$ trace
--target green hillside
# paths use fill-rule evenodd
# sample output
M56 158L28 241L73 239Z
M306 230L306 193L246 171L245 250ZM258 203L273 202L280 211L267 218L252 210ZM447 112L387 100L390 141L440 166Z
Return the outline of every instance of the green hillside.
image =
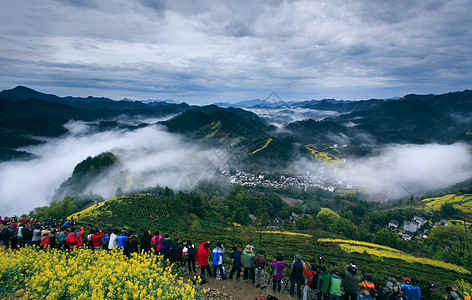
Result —
M363 205L361 201L351 197L338 197L334 199L317 199L318 203L324 208L292 222L288 221L292 211L299 212L300 205L289 206L283 203L277 195L255 189L244 189L236 186L231 190L217 188L211 192L207 188L191 193L174 192L166 188L157 188L140 194L118 197L74 214L74 218L80 222L92 224L94 228L111 229L123 229L136 232L146 229L155 230L190 239L196 243L207 240L220 241L228 245L244 245L250 243L267 252L282 253L289 261L294 253L300 254L307 261L315 265L320 254L324 257L324 263L329 270L340 269L346 264L355 263L364 271L372 275L375 282L383 283L385 276L392 276L400 280L405 276L416 277L421 288L425 292L429 283L434 283L437 287L434 293L441 296L447 286L454 284L460 279L472 283L471 264L455 254L460 252L461 242L454 242L454 231L461 235L462 226L442 227L436 230L431 230L429 239L423 240L417 239L407 242L400 241L397 234L384 229L391 218L402 219L410 219L413 215L426 212L408 207L385 206L376 204ZM284 221L280 229L264 229L274 217ZM247 218L248 212L258 217L257 221L252 221ZM445 253L442 245L446 240L449 244L449 250ZM472 245L471 233L465 243ZM333 210L326 207L340 207ZM241 227L234 222L245 224ZM313 200L307 199L306 204Z

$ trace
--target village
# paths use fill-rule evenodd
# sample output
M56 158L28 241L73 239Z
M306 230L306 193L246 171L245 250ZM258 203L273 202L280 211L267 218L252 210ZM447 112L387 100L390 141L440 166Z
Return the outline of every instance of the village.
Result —
M238 169L234 170L223 169L220 173L220 177L233 184L239 184L243 186L256 187L254 186L261 185L265 187L280 188L284 189L292 186L296 186L305 190L309 187L316 187L330 192L334 192L336 188L341 188L352 189L352 185L348 184L344 184L340 179L337 184L329 183L327 177L323 174L323 170L321 169L314 174L308 172L304 175L292 176L280 175L279 179L269 179L263 174L256 174L243 171Z

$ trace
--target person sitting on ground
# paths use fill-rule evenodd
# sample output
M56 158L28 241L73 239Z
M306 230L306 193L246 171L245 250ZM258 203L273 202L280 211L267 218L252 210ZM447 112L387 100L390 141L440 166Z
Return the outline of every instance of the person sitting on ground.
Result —
M285 262L282 255L278 254L280 255L276 255L274 260L271 264L271 267L273 267L273 292L275 293L276 291L280 293L281 291L281 282L283 278L283 269L285 265Z
M242 254L240 250L238 250L237 246L233 246L232 249L233 250L230 254L230 258L233 259L233 262L231 271L229 277L229 279L233 279L233 275L236 274L236 278L239 279L240 277L242 265L242 261L241 260Z
M266 289L266 276L265 267L269 265L265 258L264 257L265 252L264 250L260 250L258 256L254 258L255 276L255 282L256 288Z

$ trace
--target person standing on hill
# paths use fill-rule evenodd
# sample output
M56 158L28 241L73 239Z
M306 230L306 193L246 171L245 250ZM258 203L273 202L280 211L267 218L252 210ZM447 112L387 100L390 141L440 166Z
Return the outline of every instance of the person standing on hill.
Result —
M375 284L373 283L373 279L371 275L367 274L365 277L365 280L358 284L360 288L359 297L359 299L364 300L373 300L375 296Z
M118 231L116 230L110 234L110 238L108 246L108 249L111 250L118 246L118 239L117 241L118 235Z
M160 255L161 253L164 257L164 259L169 259L169 251L172 244L172 240L170 238L169 234L165 234L163 239L161 240L162 248L160 251Z
M416 278L411 278L412 288L413 292L412 293L412 299L415 300L420 300L421 296L421 291L419 286L417 286L417 282Z
M155 254L158 255L162 254L161 252L163 247L162 242L163 237L160 235L159 231L156 231L153 237L151 238L151 242L152 242L154 246Z
M318 291L318 300L322 299L326 300L328 299L328 295L330 282L330 275L325 266L321 265L320 267L320 271L318 275L318 281L317 285Z
M356 265L352 264L344 266L344 279L342 283L345 292L344 297L345 300L357 300L358 285L361 281L361 276L357 273L357 269Z
M244 272L243 279L246 280L250 278L253 284L255 283L254 262L255 255L253 252L252 246L250 245L246 245L245 250L243 250L243 262Z
M103 234L101 230L95 230L94 234L92 235L90 239L91 239L92 246L95 251L98 251L102 249L101 244L102 246L102 242Z
M297 296L300 300L302 297L302 292L301 288L304 283L304 263L300 255L295 255L294 260L291 267L291 274L290 279L291 283L289 292L292 297L294 296L294 290L296 284L297 286Z
M260 250L258 256L254 258L255 276L255 282L256 288L260 287L261 289L265 289L266 287L266 276L265 267L269 265L265 258L264 257L265 252L264 250Z
M210 277L214 276L213 275L209 266L208 259L210 252L209 247L210 249L210 241L205 242L201 243L198 249L196 259L197 264L201 267L201 276L205 276L205 270L207 270L209 278Z
M417 291L413 290L413 286L411 284L411 279L409 278L403 278L404 282L400 287L402 291L402 298L405 300L410 300L415 299L415 296L416 292Z
M303 300L307 300L308 298L308 292L311 288L311 299L315 299L317 284L318 286L318 272L307 262L305 262L304 269L304 273L307 278L306 283L303 289ZM311 270L309 271L307 270L307 266Z
M186 259L190 275L191 274L196 274L195 264L196 258L196 252L195 247L190 240L187 240L187 252Z
M150 253L151 251L151 241L152 237L149 230L148 231L147 229L143 231L143 235L140 237L141 251L141 252Z
M238 250L237 246L233 246L232 249L233 250L230 254L230 258L233 259L233 263L231 271L229 277L229 279L233 279L233 275L235 274L236 271L236 278L239 279L240 277L242 265L242 261L241 260L242 254L240 250Z
M215 247L212 252L213 273L214 273L216 277L217 272L217 268L219 270L221 275L221 279L224 280L227 278L223 269L223 255L225 252L223 244L221 242L217 242Z
M79 233L75 233L73 228L71 228L71 232L68 235L66 241L69 246L69 249L73 249L78 248L83 245L82 237L84 233L84 228L81 227Z
M332 300L338 300L340 299L342 294L341 290L342 280L339 272L335 270L331 276L330 279L329 298L327 299Z
M121 249L125 250L124 249L126 246L126 242L125 242L128 237L127 233L123 230L122 229L121 235L117 237L118 248Z
M280 293L281 291L281 282L283 278L283 269L285 265L285 262L282 255L278 255L274 258L276 259L271 263L271 267L273 267L273 292L275 293L276 291Z

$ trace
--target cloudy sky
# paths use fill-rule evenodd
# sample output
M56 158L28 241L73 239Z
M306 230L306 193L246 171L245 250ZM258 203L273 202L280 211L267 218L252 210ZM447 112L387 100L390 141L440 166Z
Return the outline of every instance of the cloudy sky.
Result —
M264 99L274 90L285 100L298 100L327 98L348 99L386 98L408 94L442 93L472 88L472 2L468 0L368 0L346 1L329 0L311 1L225 1L91 0L2 0L0 4L0 89L10 89L17 85L25 85L39 91L64 96L102 96L114 99L172 99L191 103L230 102L257 98Z

